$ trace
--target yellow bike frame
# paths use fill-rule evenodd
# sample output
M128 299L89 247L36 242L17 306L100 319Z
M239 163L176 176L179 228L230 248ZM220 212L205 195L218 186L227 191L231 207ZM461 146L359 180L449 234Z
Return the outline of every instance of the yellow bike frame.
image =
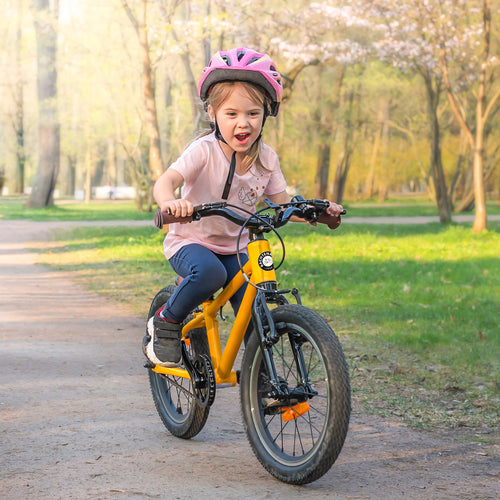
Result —
M257 293L255 286L247 286L246 290L223 352L220 339L217 316L218 312L246 281L243 272L249 277L251 284L258 285L267 282L276 282L276 274L274 268L269 261L271 255L269 242L264 239L256 239L247 245L249 260L230 282L215 299L207 301L202 304L202 312L196 313L194 318L183 327L182 334L184 340L190 330L205 326L207 334L211 358L217 384L227 384L236 385L237 381L236 371L232 369L240 347L251 318L252 305ZM190 379L188 371L182 368L167 368L156 365L152 370L158 373Z

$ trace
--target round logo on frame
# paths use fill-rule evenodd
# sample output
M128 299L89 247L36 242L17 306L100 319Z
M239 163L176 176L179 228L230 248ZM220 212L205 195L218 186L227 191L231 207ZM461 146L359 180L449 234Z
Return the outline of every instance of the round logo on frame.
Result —
M268 251L261 253L258 259L258 263L261 269L268 271L274 269L273 261L271 253Z

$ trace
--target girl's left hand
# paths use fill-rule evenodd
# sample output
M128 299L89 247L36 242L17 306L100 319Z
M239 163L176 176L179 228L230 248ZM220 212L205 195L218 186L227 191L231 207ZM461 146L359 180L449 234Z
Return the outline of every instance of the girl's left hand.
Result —
M337 204L328 200L324 200L329 202L329 206L326 211L327 214L332 215L339 217L341 214L343 210L343 206L339 204Z

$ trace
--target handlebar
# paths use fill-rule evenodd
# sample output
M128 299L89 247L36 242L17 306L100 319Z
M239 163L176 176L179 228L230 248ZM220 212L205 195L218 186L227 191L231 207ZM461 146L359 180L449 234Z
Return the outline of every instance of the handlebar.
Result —
M306 200L300 196L295 196L291 202L279 205L275 204L267 199L263 199L267 206L264 210L274 209L274 216L260 212L249 216L239 214L227 207L231 206L224 202L207 203L195 206L192 215L185 217L177 217L171 214L163 212L159 209L155 213L154 220L155 226L161 229L164 225L172 223L187 223L199 220L203 217L215 215L221 216L240 226L264 232L283 226L289 222L291 217L295 216L308 222L325 224L332 230L336 229L341 223L341 217L324 213L329 203L323 200ZM346 213L345 209L342 214Z

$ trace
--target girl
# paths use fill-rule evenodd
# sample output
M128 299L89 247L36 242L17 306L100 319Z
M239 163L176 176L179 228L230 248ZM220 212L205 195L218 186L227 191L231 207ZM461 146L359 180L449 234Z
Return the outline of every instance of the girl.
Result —
M154 184L154 197L160 209L179 217L191 216L194 205L223 200L254 212L256 203L264 195L277 204L290 202L277 154L261 140L262 130L267 116L277 116L282 94L281 77L270 57L244 47L216 53L204 70L197 89L215 129L194 141ZM206 217L193 224L171 224L164 242L164 252L174 270L183 280L167 303L148 323L148 332L143 343L145 353L151 362L163 366L177 366L181 361L181 323L192 310L230 281L239 270L236 243L239 227L220 217ZM245 291L243 286L230 300L236 314ZM343 207L331 202L327 212L338 217ZM244 249L249 237L247 232L241 237L240 247ZM182 197L177 200L174 193L182 184ZM246 262L247 256L240 254L241 262Z

